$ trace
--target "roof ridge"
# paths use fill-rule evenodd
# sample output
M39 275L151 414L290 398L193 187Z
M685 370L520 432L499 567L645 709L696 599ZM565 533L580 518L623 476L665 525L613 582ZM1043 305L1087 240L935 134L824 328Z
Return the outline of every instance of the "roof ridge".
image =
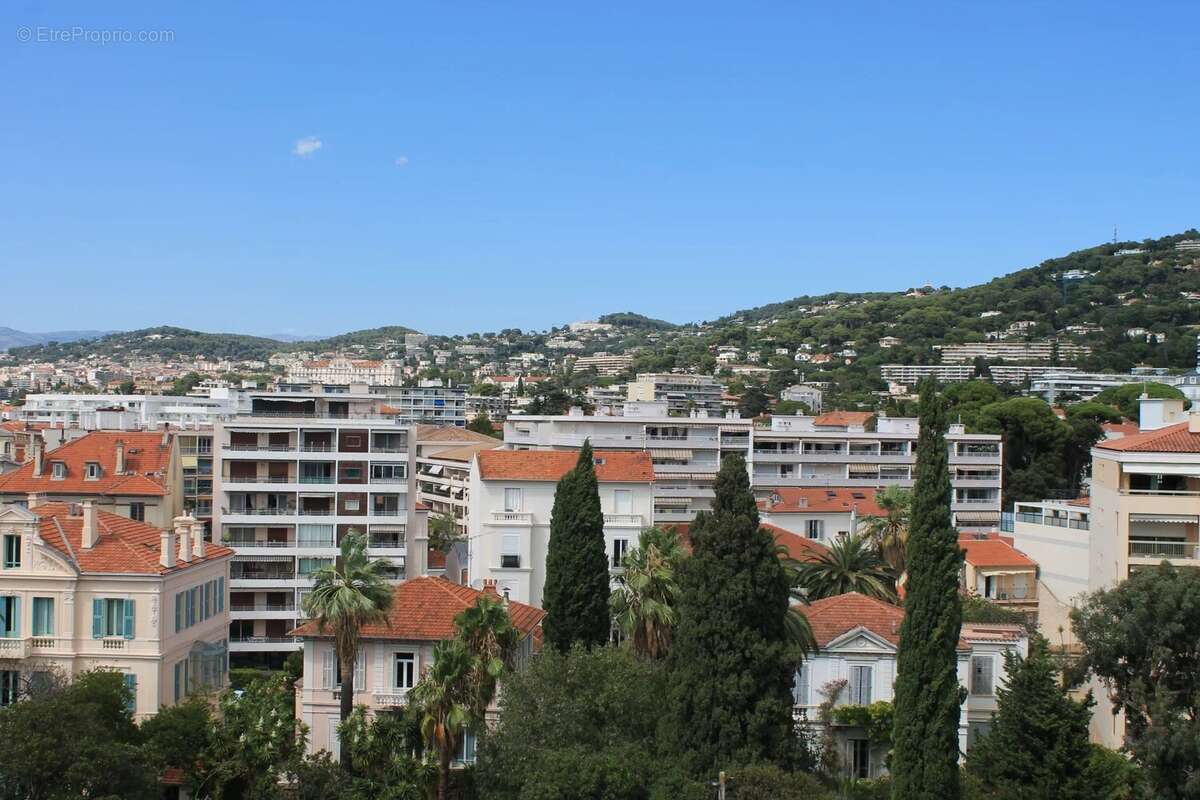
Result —
M54 524L72 560L81 568L68 536L62 526L57 515L51 517L51 520Z

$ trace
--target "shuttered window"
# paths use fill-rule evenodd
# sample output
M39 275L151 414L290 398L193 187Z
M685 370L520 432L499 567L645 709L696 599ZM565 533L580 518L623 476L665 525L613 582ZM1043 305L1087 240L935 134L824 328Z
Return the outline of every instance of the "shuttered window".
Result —
M856 665L850 667L849 692L849 703L859 705L869 705L872 701L873 668L870 666Z
M994 659L990 656L974 656L971 660L971 685L970 690L972 695L981 696L991 696L994 692L994 681L993 677Z

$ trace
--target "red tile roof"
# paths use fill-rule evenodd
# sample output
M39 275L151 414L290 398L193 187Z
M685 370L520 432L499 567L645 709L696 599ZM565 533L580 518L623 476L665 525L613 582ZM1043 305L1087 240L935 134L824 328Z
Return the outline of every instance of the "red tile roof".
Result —
M1002 567L1021 567L1036 568L1036 562L1014 548L1010 542L1002 538L997 534L987 534L987 538L979 538L969 535L960 536L959 544L965 555L966 562L977 568Z
M162 496L166 494L165 482L172 449L172 439L164 447L162 433L96 431L44 454L42 476L33 476L34 463L30 461L11 473L0 477L0 494L25 494L33 492L49 494ZM118 440L125 443L125 474L116 475L116 447ZM87 480L84 476L88 462L99 462L102 475L96 480ZM67 471L65 479L53 479L53 462L64 462Z
M810 561L828 551L826 547L819 542L799 535L778 526L768 523L761 523L760 527L772 533L776 542L785 548L787 557L800 561ZM679 536L681 546L687 551L691 552L690 533L690 524L680 523L671 523L661 526L665 529L673 531Z
M441 577L417 577L393 587L393 599L386 624L374 624L365 626L360 634L365 638L416 641L440 641L452 638L456 633L454 619L461 611L474 606L477 600L485 592L466 586L453 583ZM522 634L528 634L540 625L544 613L541 609L511 600L508 606L510 619ZM300 626L289 635L313 637L327 637L332 635L332 631L320 632L316 622L309 621Z
M84 549L82 545L83 517L71 515L72 506L64 503L44 503L30 510L39 517L39 534L47 544L65 555L85 573L109 573L153 575L175 573L196 565L234 556L234 550L207 542L204 559L185 562L177 561L174 568L165 568L159 563L161 548L160 530L146 524L96 509L96 516L99 540L92 549ZM178 541L173 545L178 554Z
M814 420L813 425L823 427L846 427L854 425L863 425L876 416L875 412L843 411L834 411L817 416Z
M1200 433L1189 433L1189 423L1185 422L1159 429L1099 442L1094 446L1099 449L1127 452L1161 452L1200 453Z
M844 634L857 628L863 627L895 645L899 645L899 634L904 615L903 610L897 606L854 592L817 600L808 605L797 605L797 610L808 618L818 646L823 647Z
M1109 438L1121 438L1138 434L1140 432L1140 428L1137 422L1125 419L1117 423L1106 422L1101 424L1101 428Z
M558 481L577 464L578 453L571 451L546 451L484 450L477 454L480 474L483 479L501 479L531 481ZM644 451L629 452L619 451L595 451L597 479L603 482L631 482L648 483L654 480L653 465L649 454Z
M418 424L416 428L416 438L418 442L462 442L467 443L478 442L496 445L501 443L494 437L461 427L451 426L440 426L428 424Z
M878 505L875 499L877 490L872 488L844 488L840 487L820 488L781 487L772 490L773 496L758 503L760 511L775 513L849 513L852 508L860 515L886 516L886 511Z

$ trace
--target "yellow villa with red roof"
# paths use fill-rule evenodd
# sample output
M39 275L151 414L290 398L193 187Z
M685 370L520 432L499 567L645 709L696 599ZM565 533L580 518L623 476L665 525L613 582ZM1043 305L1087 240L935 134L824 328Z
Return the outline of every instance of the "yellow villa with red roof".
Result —
M13 703L39 683L100 668L121 672L133 694L132 709L138 718L146 717L198 690L223 688L227 673L226 640L230 621L226 602L231 549L206 543L202 523L189 517L176 518L173 529L161 529L102 510L90 499L78 504L46 503L31 506L0 505L0 706Z

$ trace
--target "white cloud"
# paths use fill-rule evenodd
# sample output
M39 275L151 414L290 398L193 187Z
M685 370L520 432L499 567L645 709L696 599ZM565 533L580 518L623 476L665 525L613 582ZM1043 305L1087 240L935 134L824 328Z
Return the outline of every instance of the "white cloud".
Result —
M309 157L322 148L323 144L322 140L314 136L309 136L297 140L292 150L293 154L299 157L305 158Z
M406 156L400 156L395 159L394 163L396 167L401 168L406 167L409 163L409 158Z

